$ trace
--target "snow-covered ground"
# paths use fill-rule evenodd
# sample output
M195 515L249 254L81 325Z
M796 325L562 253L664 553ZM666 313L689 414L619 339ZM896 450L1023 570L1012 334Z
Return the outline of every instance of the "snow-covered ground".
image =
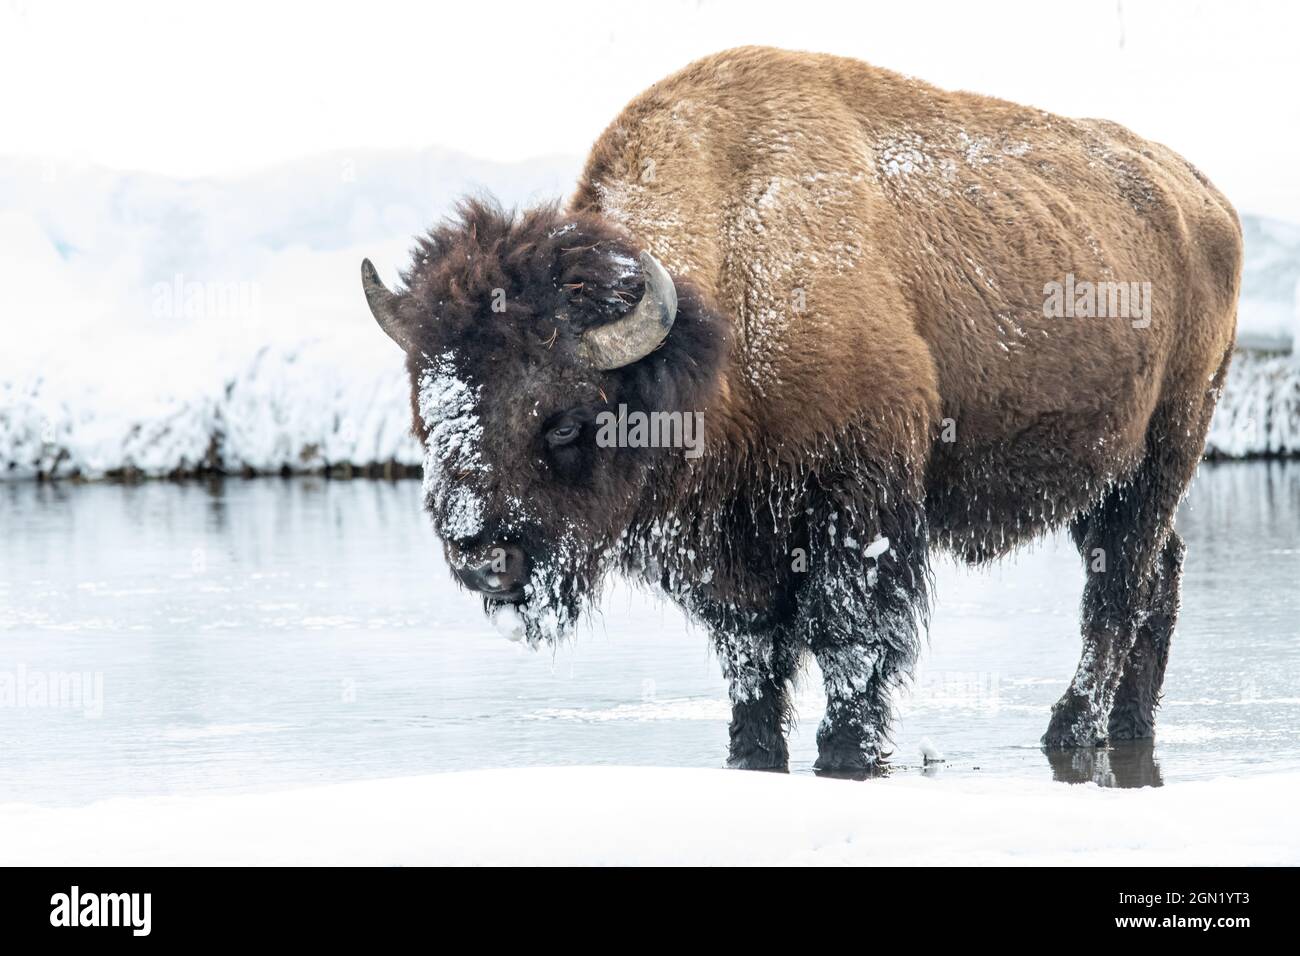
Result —
M477 771L363 782L265 794L119 799L68 810L0 805L0 840L6 863L19 865L424 864L548 865L665 864L1266 865L1300 865L1300 829L1291 824L1300 789L1300 774L1214 780L1161 789L1116 790L1016 780L949 783L942 778L910 777L863 783L718 770L615 767L572 767Z
M565 196L578 171L578 160L561 157L511 165L480 161L444 150L331 154L227 180L186 180L15 160L0 160L0 308L7 340L0 358L0 477L21 478L39 475L98 477L124 470L159 475L211 467L230 472L318 471L335 465L419 465L422 456L410 435L407 387L399 349L376 332L360 291L358 264L365 255L382 264L390 282L405 262L411 237L446 212L457 195L486 189L512 205ZM1229 457L1300 452L1300 366L1290 354L1300 322L1300 225L1246 216L1247 259L1239 341L1249 350L1236 364L1210 442L1212 453Z

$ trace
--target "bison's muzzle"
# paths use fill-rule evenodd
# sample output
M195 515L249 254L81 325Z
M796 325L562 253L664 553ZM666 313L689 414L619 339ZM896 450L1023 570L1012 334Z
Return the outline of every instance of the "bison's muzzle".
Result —
M512 544L497 544L471 555L463 555L460 560L452 561L452 569L456 576L465 586L486 596L501 601L516 602L524 598L524 586L528 580L530 565L527 555L520 546Z

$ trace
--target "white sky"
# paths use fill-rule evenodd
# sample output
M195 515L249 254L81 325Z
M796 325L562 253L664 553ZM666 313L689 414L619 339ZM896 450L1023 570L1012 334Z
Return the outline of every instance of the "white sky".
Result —
M516 160L552 153L580 156L626 101L650 83L702 54L746 42L850 54L948 86L978 90L1065 113L1112 118L1181 151L1216 180L1242 209L1300 219L1300 4L1118 0L991 2L834 3L817 0L658 0L513 3L475 0L454 4L371 2L80 3L19 1L0 3L0 152L185 176L222 175L334 149L444 146L486 158Z

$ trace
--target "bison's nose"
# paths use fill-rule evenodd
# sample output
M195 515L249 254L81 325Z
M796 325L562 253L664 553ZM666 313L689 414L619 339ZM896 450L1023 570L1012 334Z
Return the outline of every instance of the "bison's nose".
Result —
M521 598L529 570L527 556L520 546L510 544L492 546L479 552L476 556L453 568L455 574L468 587L489 596L511 599Z

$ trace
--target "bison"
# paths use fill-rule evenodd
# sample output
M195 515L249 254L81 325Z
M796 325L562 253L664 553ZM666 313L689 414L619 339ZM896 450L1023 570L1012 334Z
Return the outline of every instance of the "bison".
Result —
M1173 152L1108 121L1071 119L975 94L950 92L849 58L746 47L701 59L641 93L596 141L571 200L515 213L474 198L417 242L401 291L386 290L368 260L362 266L365 295L378 325L407 352L416 433L426 447L424 499L457 581L482 595L487 611L535 646L566 634L612 570L655 584L709 630L730 688L729 767L786 770L792 679L810 652L824 677L827 708L817 733L816 772L862 778L885 769L893 689L908 678L928 616L932 548L980 564L1056 528L1068 528L1088 570L1081 609L1083 656L1042 737L1048 750L1150 737L1178 606L1182 550L1174 513L1196 468L1233 345L1243 246L1234 209L1196 168ZM705 429L697 454L647 441L610 440L609 422L654 414L698 416Z

